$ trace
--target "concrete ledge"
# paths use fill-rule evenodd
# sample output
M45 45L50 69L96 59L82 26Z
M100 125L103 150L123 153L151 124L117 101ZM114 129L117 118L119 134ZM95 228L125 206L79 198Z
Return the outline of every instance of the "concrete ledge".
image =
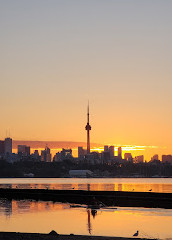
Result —
M0 232L0 240L134 240L132 239L139 240L150 240L147 238L130 238L116 237L98 236L80 235L56 235L50 234L32 233L27 233L9 232Z
M88 205L93 203L93 199L103 202L105 205L110 206L143 207L154 208L163 208L172 209L172 193L164 193L142 192L131 192L109 191L93 191L71 190L56 190L34 189L0 189L0 198L15 199L15 200L28 199L47 201L61 202L65 203L67 202L69 203L88 204Z

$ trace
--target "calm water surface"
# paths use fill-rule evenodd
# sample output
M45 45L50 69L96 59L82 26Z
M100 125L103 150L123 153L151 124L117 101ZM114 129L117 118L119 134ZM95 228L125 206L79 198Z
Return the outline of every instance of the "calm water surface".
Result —
M95 212L90 209L84 208L71 208L70 204L66 204L49 202L40 202L28 200L23 201L0 199L0 231L34 232L48 233L52 230L54 230L61 234L68 234L72 233L77 234L86 234L108 236L112 236L131 237L139 229L139 236L145 238L162 238L160 239L172 238L172 209L129 208L119 207L116 209L100 209ZM90 190L119 191L139 191L146 192L150 190L153 192L159 192L172 193L172 178L122 178L118 179L112 178L89 179L73 178L47 178L13 178L9 179L0 179L0 188L10 188L57 189Z
M114 209L101 209L94 212L86 208L71 208L70 204L66 204L49 202L41 202L26 200L18 201L14 200L10 201L5 199L0 199L0 231L34 232L49 233L52 229L61 234L68 234L72 233L77 234L112 236L131 237L139 229L139 236L145 238L145 237L166 239L167 238L172 238L172 232L171 228L172 224L172 210L162 209L129 208L121 207Z
M172 178L8 178L4 179L0 179L0 188L21 188L46 189L44 188L53 189L62 189L67 190L65 189L82 190L93 190L116 191L134 191L147 192L150 190L153 192L157 192L172 193Z

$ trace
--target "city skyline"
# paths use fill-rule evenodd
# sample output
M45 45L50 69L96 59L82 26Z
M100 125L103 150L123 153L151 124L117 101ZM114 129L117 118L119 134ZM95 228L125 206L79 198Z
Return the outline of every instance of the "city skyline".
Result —
M146 149L151 152L146 155L152 155L152 145L159 155L172 153L172 114L170 110L172 99L171 90L172 86L171 55L172 50L171 43L172 38L171 31L172 16L170 10L172 6L171 1L147 1L140 3L136 0L130 1L111 1L107 4L103 1L88 1L84 3L75 0L71 2L51 1L51 5L45 1L31 1L24 3L20 0L13 2L0 1L1 17L0 23L2 36L0 40L0 45L2 50L0 58L2 69L0 75L1 81L0 96L2 117L0 121L1 128L0 135L1 140L6 137L6 129L10 129L12 139L27 140L86 142L83 126L85 125L85 104L89 98L91 109L91 121L93 128L91 132L91 141L95 143L112 145L151 146Z
M12 147L12 138L5 138L4 140L0 140L0 163L2 167L1 172L1 177L35 177L82 177L138 177L142 178L145 177L171 177L172 158L171 154L164 155L160 158L159 154L154 154L148 162L142 155L133 156L131 152L124 152L122 147L118 147L105 145L103 151L97 151L101 149L93 149L91 152L90 146L87 141L86 148L82 146L78 146L78 154L76 157L73 153L73 149L71 148L54 149L55 153L47 145L42 149L38 148L34 150L31 146L24 144L17 144L17 152L13 152ZM117 150L117 154L115 154L115 150ZM87 122L89 124L89 117Z
M5 138L4 140L0 140L0 152L1 156L8 156L8 160L10 160L9 158L12 153L14 154L18 153L20 156L20 153L24 153L25 157L30 157L33 153L36 157L41 154L46 152L51 155L48 161L54 161L53 158L60 153L61 150L67 153L70 153L71 157L78 158L80 153L82 156L86 155L90 156L96 152L103 155L103 152L108 152L111 154L106 156L111 160L114 157L118 157L125 160L129 161L132 159L140 159L143 163L144 161L148 162L152 160L157 160L164 161L165 158L169 162L172 156L170 153L158 154L156 146L132 146L110 145L103 145L91 143L89 150L89 154L87 149L88 143L86 142L57 142L35 141L17 141L10 138ZM144 152L146 148L154 150L152 153L149 153L149 159ZM40 161L46 161L45 159ZM47 151L48 148L48 153Z
M157 151L158 147L156 146L132 146L130 145L126 146L122 146L119 144L112 144L114 145L108 144L103 146L102 144L96 144L91 142L90 139L90 129L91 131L90 120L89 103L88 101L87 112L87 123L85 127L85 129L87 132L87 143L81 142L83 143L75 142L61 142L61 145L66 144L65 148L62 147L58 148L54 148L54 147L57 143L60 144L60 141L49 142L50 143L54 143L53 150L53 154L50 153L50 149L51 150L48 146L48 142L45 141L15 141L21 143L19 144L14 144L12 148L12 139L8 137L5 138L5 140L0 142L2 146L1 148L4 148L4 152L6 152L5 148L3 147L7 139L7 143L10 139L10 146L7 147L7 149L12 149L8 151L9 153L13 151L15 153L19 152L24 153L29 157L30 153L35 154L35 150L36 152L36 157L40 152L41 154L41 161L46 161L51 162L52 160L52 156L56 156L57 160L59 158L60 148L63 150L72 148L71 149L71 157L72 155L72 150L74 150L73 152L73 156L79 158L79 151L82 156L87 155L88 157L91 153L96 152L101 153L105 152L109 152L111 148L113 148L112 152L108 157L109 159L115 156L117 156L122 159L126 159L128 161L135 158L136 162L139 158L142 162L154 160L154 156L156 160L161 160L161 158L158 153ZM171 160L171 154L166 152L161 152L162 158L163 160L163 156L168 156L169 154ZM146 147L151 153L147 154L145 154ZM77 148L72 147L73 144L77 144ZM39 146L33 146L33 145L34 142ZM30 142L32 146L27 146L29 142ZM86 149L83 148L86 143L86 148ZM6 131L6 137L7 135L8 131ZM42 143L44 142L44 146L40 143ZM149 150L156 150L152 152ZM9 131L9 135L10 137L10 129ZM3 150L0 151L3 152ZM143 158L146 157L146 159ZM97 145L96 147L94 146ZM77 155L76 153L77 150ZM141 151L140 153L138 152ZM105 159L107 158L106 156ZM48 148L48 152L47 151ZM48 157L47 156L48 153Z
M111 154L106 156L105 159L108 157L109 159L115 156L117 156L122 159L126 159L128 161L135 158L136 159L140 159L143 163L144 159L145 161L149 161L154 160L154 156L156 160L161 160L161 158L158 153L157 151L158 147L156 146L130 146L132 145L124 146L114 144L112 145L108 144L103 146L104 145L92 143L90 141L90 132L91 128L90 124L90 120L89 115L90 117L89 107L89 103L88 101L87 112L87 125L86 123L85 130L87 131L87 135L86 150L83 148L85 144L83 141L82 143L76 142L61 142L62 145L66 143L66 145L64 149L62 146L59 148L54 148L55 144L60 144L60 142L56 141L52 142L52 141L49 143L54 143L53 150L53 154L50 153L50 149L48 146L48 142L44 141L36 141L34 142L39 146L33 146L34 141L15 141L18 142L22 142L12 147L12 139L10 144L11 146L11 151L13 147L14 154L15 153L17 153L18 148L18 152L25 153L26 153L26 157L30 155L30 153L35 154L35 149L36 151L36 155L39 155L39 151L41 153L41 157L42 161L47 161L46 159L51 162L52 160L52 156L56 156L57 160L59 157L60 149L61 148L65 150L66 147L66 149L72 149L70 153L72 157L72 150L74 150L73 155L74 157L78 157L79 159L79 154L83 155L82 156L86 155L91 157L90 153L96 152L101 153L105 152L109 152L112 147L113 149L111 153ZM162 158L162 160L164 155L166 156L170 155L170 160L171 158L171 154L166 152L161 152ZM139 154L139 151L145 151L147 147L150 151L149 155L145 154L145 152L140 152ZM26 146L28 142L32 142L32 146ZM5 141L0 141L3 145L8 138L5 138ZM77 148L74 148L73 143L77 144ZM151 152L150 149L156 151ZM41 143L42 143L44 142L44 147ZM10 134L10 129L9 131L9 136ZM47 159L47 155L48 153L48 158ZM8 133L8 131L5 132ZM146 159L143 158L146 157ZM92 144L92 149L91 147ZM94 146L97 145L96 147ZM46 145L45 149L44 148ZM77 150L77 155L76 153ZM48 148L48 152L47 151Z

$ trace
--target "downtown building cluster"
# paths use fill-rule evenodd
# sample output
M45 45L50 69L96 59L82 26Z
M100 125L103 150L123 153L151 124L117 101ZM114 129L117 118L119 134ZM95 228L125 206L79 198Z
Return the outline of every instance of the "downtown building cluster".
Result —
M112 165L116 163L120 163L120 164L129 162L132 163L144 163L144 156L142 155L137 156L133 157L131 153L122 153L122 147L118 147L117 152L117 156L115 156L115 146L111 146L105 145L104 147L104 151L100 152L96 151L91 151L87 154L87 149L85 149L81 146L78 147L78 157L73 157L72 149L68 149L62 148L62 150L58 152L52 157L51 149L46 145L45 149L40 151L36 150L32 153L30 146L24 145L17 145L17 153L12 152L12 138L7 138L4 140L0 140L0 158L12 163L19 161L30 161L53 162L62 162L66 160L76 163L86 163L91 165L102 164ZM162 163L172 163L172 155L162 155ZM149 162L160 161L159 157L156 153Z
M115 156L115 147L106 145L104 147L104 151L100 152L96 151L91 151L90 142L90 134L91 128L89 116L89 106L88 104L87 115L87 123L85 129L87 132L87 148L85 149L81 146L78 147L78 157L74 158L72 154L72 149L62 149L62 151L58 152L52 157L50 148L47 145L44 150L43 149L39 155L39 150L35 150L31 155L31 150L30 146L24 145L18 145L17 150L17 154L12 153L12 138L5 138L5 140L0 140L0 158L12 163L19 161L25 161L32 160L30 161L53 162L62 162L66 160L76 163L80 164L81 163L93 165L100 164L112 165L116 163L122 164L130 162L131 163L144 163L144 155L137 156L133 158L131 153L126 153L122 154L122 147L118 147L117 156ZM168 163L172 164L172 155L162 155L162 163ZM149 163L160 162L158 155L154 155L151 159Z
M104 147L104 151L100 152L100 153L95 151L91 152L88 154L87 155L87 150L83 149L83 147L78 147L78 160L81 161L89 162L91 164L106 164L111 165L117 163L124 163L128 162L135 163L143 163L144 161L144 157L143 155L137 156L133 158L131 153L124 153L124 159L122 156L122 147L118 147L117 154L117 156L115 156L115 146L111 146L105 145Z

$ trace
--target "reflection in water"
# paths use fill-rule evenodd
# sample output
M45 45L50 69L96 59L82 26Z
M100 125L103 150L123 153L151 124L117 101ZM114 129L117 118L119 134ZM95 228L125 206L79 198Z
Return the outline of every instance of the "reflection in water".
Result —
M30 189L37 189L58 190L77 190L98 191L124 191L149 192L151 188L152 193L153 192L166 193L171 193L172 191L172 184L164 184L156 183L152 184L144 183L145 184L139 183L113 183L109 184L105 183L94 183L84 184L79 183L69 184L54 184L49 183L51 184L0 184L0 188L9 188Z
M61 234L68 234L72 233L77 234L111 236L132 237L133 233L139 230L139 237L145 237L164 238L168 238L172 237L171 227L172 215L172 210L166 209L124 208L120 207L116 209L109 208L103 209L94 209L85 207L82 205L77 208L70 208L70 204L66 204L38 201L17 201L13 200L11 201L4 199L0 199L0 231L36 232L49 233L52 229Z
M15 214L33 213L44 211L53 211L57 210L70 209L70 205L68 204L56 204L50 201L46 202L42 202L40 201L38 202L34 200L22 200L18 201L12 200L12 201L5 199L0 199L0 215L12 216L12 214L17 215Z
M94 219L97 214L97 210L92 209L91 212L91 213L93 217Z
M88 216L88 231L90 235L91 233L91 229L92 231L91 227L90 214L90 209L87 210Z
M97 210L93 209L87 209L88 219L88 231L91 236L92 227L91 224L91 217L90 216L92 215L94 219L97 214ZM91 214L90 212L91 210Z
M87 191L90 191L90 184L87 184Z
M12 214L12 201L10 200L5 199L1 199L0 204L0 214L1 212L4 213L5 216L10 217Z
M172 193L172 179L170 178L113 178L92 178L84 179L82 178L78 179L72 178L68 179L60 178L59 179L55 178L50 179L42 178L38 179L34 178L29 178L31 179L25 178L17 179L0 179L0 188L23 188L40 189L73 190L83 190L90 191L94 190L101 191L129 191L144 192L148 192L151 188L153 192L157 192Z
M118 191L122 191L122 184L118 184Z

